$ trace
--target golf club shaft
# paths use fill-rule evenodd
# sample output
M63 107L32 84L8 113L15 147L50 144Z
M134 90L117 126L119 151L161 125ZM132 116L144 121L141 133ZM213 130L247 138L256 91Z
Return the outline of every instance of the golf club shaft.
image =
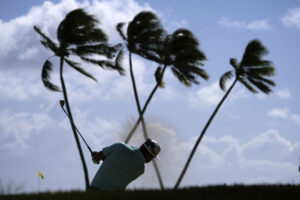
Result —
M76 124L73 124L76 130L81 137L84 142L91 153L92 153L92 150L91 149L83 137L78 129L75 125ZM69 116L63 106L62 107L62 108L67 117L69 118Z

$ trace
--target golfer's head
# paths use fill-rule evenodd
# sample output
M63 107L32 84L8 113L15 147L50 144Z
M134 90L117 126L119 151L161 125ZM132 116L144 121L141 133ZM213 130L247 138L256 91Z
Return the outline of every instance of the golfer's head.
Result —
M159 143L156 141L149 138L150 139L148 139L142 144L141 149L145 158L145 161L146 163L150 162L153 158L157 158L158 160L158 155L161 149Z

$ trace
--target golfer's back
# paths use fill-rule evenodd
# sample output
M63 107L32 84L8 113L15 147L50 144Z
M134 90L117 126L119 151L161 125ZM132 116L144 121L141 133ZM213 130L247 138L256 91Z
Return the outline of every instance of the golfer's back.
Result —
M117 143L103 149L103 153L106 157L104 161L95 176L91 184L91 186L106 190L121 190L125 189L128 184L135 179L144 173L144 166L145 160L142 154L138 148L128 145L124 143Z

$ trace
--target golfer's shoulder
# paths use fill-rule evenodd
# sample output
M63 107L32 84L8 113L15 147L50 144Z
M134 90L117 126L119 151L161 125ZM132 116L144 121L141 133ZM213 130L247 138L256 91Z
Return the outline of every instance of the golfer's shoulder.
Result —
M123 142L117 142L119 143L115 143L114 146L113 144L114 148L122 150L122 149L126 150L124 149L131 149L131 146L126 144Z

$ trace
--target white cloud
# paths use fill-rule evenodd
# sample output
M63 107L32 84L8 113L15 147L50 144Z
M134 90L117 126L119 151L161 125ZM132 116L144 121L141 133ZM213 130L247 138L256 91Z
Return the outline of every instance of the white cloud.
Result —
M281 136L280 135L278 131L273 129L271 129L266 132L254 138L246 143L242 145L244 155L248 157L249 159L254 160L262 160L281 161L286 158L288 154L292 152L293 148L293 144L285 138Z
M38 51L40 56L45 54L45 50L41 51L42 47L39 42L37 34L33 30L33 26L37 25L42 28L43 31L52 36L55 35L57 26L67 12L77 7L84 6L84 2L83 4L78 3L74 0L64 0L57 4L54 4L49 1L45 2L43 5L34 7L25 15L11 20L7 22L0 21L0 30L7 30L0 33L0 47L1 45L0 54L0 58L5 59L5 65L9 64L11 68L11 66L17 63L24 66L24 59L38 60L41 58L36 56Z
M271 110L268 112L268 115L272 117L287 118L289 115L289 110L286 108L280 109L276 108Z
M220 102L223 97L225 93L219 87L219 85L218 80L210 85L203 87L196 91L188 93L188 102L189 102L191 106L200 108L204 106L215 106ZM242 87L238 85L232 90L233 91L229 95L227 101L231 102L232 103L238 99L242 98L246 98L249 97L246 90Z
M230 19L226 17L222 17L218 22L218 24L224 26L228 28L237 28L251 30L268 30L272 27L269 24L267 19L259 20L254 20L249 22L241 21L236 21L230 20Z
M299 115L295 113L290 112L289 109L285 108L275 108L271 110L267 113L267 114L272 117L283 118L283 119L287 119L294 122L298 125L300 125L300 115Z
M232 184L241 182L246 183L266 183L271 182L289 183L292 177L299 172L295 169L298 161L290 158L300 153L300 143L293 143L284 137L276 130L271 129L263 133L256 135L252 139L242 142L237 138L230 135L226 135L218 138L215 137L205 136L200 144L183 181L181 186L185 186L209 184L221 184L223 183ZM197 137L190 138L188 141L182 141L173 129L165 126L160 122L152 122L147 124L149 135L151 138L155 139L161 143L162 149L158 163L161 171L164 182L167 187L173 187L184 165ZM131 184L129 188L150 187L159 188L158 184L152 164L148 164L144 175ZM130 143L138 147L143 141L143 135L140 128ZM280 174L271 176L271 174L278 172L282 170ZM268 166L268 171L264 166Z
M147 4L142 5L132 0L120 1L122 0L104 1L85 1L81 2L74 0L63 0L56 4L46 0L42 5L33 7L26 15L15 18L9 21L4 21L0 20L0 29L5 31L0 32L0 62L2 69L13 69L23 67L32 69L36 69L36 66L41 66L45 59L52 54L39 43L40 38L38 34L34 32L33 27L34 25L38 25L41 29L44 32L52 38L56 39L56 31L57 27L66 14L72 10L80 7L86 9L89 13L94 15L100 22L100 26L109 37L112 43L120 42L121 38L115 28L116 24L120 22L128 22L139 12L143 10L154 10Z
M27 74L23 75L19 73L14 73L6 72L4 73L0 73L0 101L10 100L21 101L26 101L31 99L34 97L43 97L47 98L47 94L40 78L39 78L39 74L33 74L37 76L31 76Z
M289 99L291 95L290 90L288 88L284 88L279 90L276 92L276 94L277 96L283 99Z
M187 20L171 21L173 20L168 21L170 20L166 20L166 23L164 23L165 27L165 29L170 31L172 32L177 29L180 28L187 28L189 26L189 22Z
M193 106L201 106L203 105L214 106L220 101L224 94L223 93L219 87L218 82L215 82L209 86L203 87L195 92L191 92L188 97L188 102Z
M18 59L23 60L31 59L35 57L36 56L38 56L38 52L39 53L37 48L28 48L24 53L19 55Z
M125 98L129 99L133 98L132 84L129 75L125 76L120 76L118 72L114 71L109 71L101 69L97 67L84 64L83 67L96 78L97 78L98 82L96 82L91 79L84 76L76 71L65 65L65 72L64 77L66 84L70 101L76 103L90 102L93 100L100 100L105 101L114 98ZM49 90L45 88L40 77L40 71L31 71L31 74L19 72L4 71L4 73L0 73L0 101L28 101L39 98L43 98L51 102L56 100L62 98L62 93L49 91ZM148 95L150 91L155 83L153 79L149 80L149 84L146 80L146 76L152 71L147 69L145 63L139 58L133 58L134 66L134 72L137 86L140 95ZM60 86L60 81L58 75L58 70L56 65L51 76L52 82ZM129 68L127 62L129 61L125 58L123 62L124 69L128 72Z
M281 19L284 25L288 26L289 27L293 27L300 28L300 7L295 7L297 8L290 9L286 15L287 16L282 17L282 19Z
M128 22L139 12L143 10L154 10L147 4L140 4L136 1L130 0L123 1L119 0L107 1L85 1L81 2L74 0L63 0L58 3L53 3L49 1L44 2L42 5L33 7L26 15L16 18L6 22L0 20L0 29L5 31L0 33L0 60L1 70L7 70L0 74L0 100L28 100L34 97L49 97L44 94L55 94L46 90L40 79L41 68L43 63L51 54L39 43L40 37L33 30L33 26L37 25L47 34L52 38L56 38L56 28L60 22L68 12L75 8L82 7L95 16L100 22L100 26L107 34L113 43L121 41L117 31L115 29L116 24L120 22ZM74 102L84 102L97 99L106 100L114 97L123 98L131 98L132 90L129 74L125 77L120 77L117 72L105 72L97 67L84 64L84 67L98 79L98 84L76 72L70 70L66 67L65 79L67 83L70 99ZM133 57L134 69L136 80L140 95L147 94L150 86L145 80L147 73L144 61L139 58ZM52 81L60 86L57 74L57 63L55 58L51 58L55 67L52 76ZM125 55L124 65L128 74L128 61ZM12 70L11 74L3 74L8 70ZM56 93L56 98L62 94ZM20 74L15 74L17 69Z
M252 139L242 142L237 138L230 135L225 135L221 137L211 137L208 135L204 137L193 159L181 186L216 184L252 183L291 183L292 178L299 172L296 169L298 160L293 159L300 153L300 143L293 143L284 137L276 130L269 130L264 133L256 135ZM57 173L57 168L59 165L59 173L63 174L67 171L68 173L62 177L73 177L71 182L67 180L57 184L55 180L51 184L52 191L59 188L67 189L83 187L82 176L78 176L81 172L81 165L77 158L73 158L77 153L75 146L73 137L69 134L70 130L69 124L67 119L57 122L46 114L22 113L13 114L10 112L2 112L0 116L1 143L5 142L7 148L9 144L13 145L26 145L31 137L43 132L48 139L46 143L42 142L43 151L48 152L57 152L51 155L51 162L60 160L56 167L44 166L44 170L48 177L48 181L52 180L52 176ZM150 137L160 142L162 149L158 163L166 187L173 187L175 182L179 175L193 146L197 136L191 138L187 140L181 140L175 130L163 124L164 122L147 122L148 133ZM104 147L113 143L123 140L132 126L132 124L125 124L112 120L108 120L100 118L93 118L89 112L83 112L76 108L73 111L78 127L93 150L100 150ZM146 164L145 174L129 185L129 188L159 188L156 176L151 163ZM140 127L130 142L131 145L138 146L142 144L144 140ZM92 178L99 166L92 165L86 148L82 147L86 153L86 158L89 168ZM26 162L23 157L17 157L13 154L9 154L12 159L17 159L23 167ZM38 156L38 163L48 163L49 157L42 156ZM16 143L7 143L7 138L13 136ZM32 184L25 189L34 190L36 185ZM20 169L14 169L14 174L18 174L20 170L24 172L24 168ZM69 169L70 163L74 167L74 171ZM28 181L32 179L31 175L29 176L25 175ZM0 166L1 171L10 172ZM34 152L36 146L30 146ZM41 138L33 144L41 142ZM30 165L30 169L38 167ZM53 138L51 143L49 138Z
M294 114L292 114L291 117L292 120L298 124L296 125L300 125L300 115Z
M54 119L46 113L27 113L23 112L15 113L5 110L7 111L0 111L0 129L2 130L0 133L0 138L1 148L14 148L18 147L19 151L23 148L27 148L28 144L27 143L31 136L41 134L45 128L53 127L55 123Z
M140 4L133 0L128 0L124 1L118 0L113 0L111 1L93 1L90 6L89 4L88 10L97 17L100 21L102 25L101 26L106 32L109 37L113 42L120 41L120 37L118 33L115 29L116 25L120 22L124 22L127 23L132 20L134 16L138 13L143 10L154 11L147 3L143 5Z
M150 91L155 83L154 80L150 80L153 82L151 83L146 82L146 78L150 72L150 70L147 70L146 63L139 58L134 56L133 57L132 61L133 65L133 70L135 81L139 95L149 95ZM133 93L131 77L130 76L128 60L126 59L124 64L123 66L127 73L127 75L120 78L113 83L112 82L113 88L114 89L111 89L112 93L117 96L123 98L131 98L133 97Z

